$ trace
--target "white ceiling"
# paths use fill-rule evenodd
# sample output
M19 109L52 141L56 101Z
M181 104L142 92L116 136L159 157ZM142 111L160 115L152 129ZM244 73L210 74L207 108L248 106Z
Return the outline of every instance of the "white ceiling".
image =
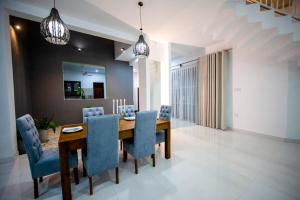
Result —
M202 47L212 43L219 42L212 39L212 34L203 32L214 19L216 15L224 10L224 6L227 2L236 0L144 0L144 5L142 9L143 24L144 32L153 40L160 41L164 41L181 44ZM56 6L59 10L62 17L67 16L85 21L92 25L104 27L113 32L117 36L117 31L128 34L128 41L134 42L134 38L138 38L139 18L139 11L138 0L56 0ZM37 7L49 12L53 4L53 0L11 0L10 2L16 2ZM71 20L66 19L67 22Z
M142 9L143 29L149 35L151 39L159 41L165 41L196 46L204 46L209 43L213 42L210 34L202 34L203 30L214 18L217 13L224 9L224 4L229 1L223 0L144 0L144 5ZM94 6L104 10L110 14L137 29L139 28L139 7L137 4L138 0L85 0Z
M194 56L202 53L203 49L198 47L205 47L219 42L209 30L212 30L212 26L222 25L224 22L223 18L227 18L231 17L228 6L231 2L242 1L240 0L144 0L144 5L142 9L143 28L145 33L151 40L169 42L171 43L172 64L176 64L189 59ZM137 40L139 33L139 11L138 0L56 0L56 7L59 11L62 19L74 30L118 41L132 44ZM48 15L53 5L53 0L5 0L11 4L9 8L15 9L18 13L23 12L29 16L37 17L37 22ZM133 55L130 48L117 59L124 60L130 60Z
M171 45L171 66L175 66L183 63L189 61L193 60L198 58L205 53L205 49L201 47L197 47L193 46L179 44L173 43Z

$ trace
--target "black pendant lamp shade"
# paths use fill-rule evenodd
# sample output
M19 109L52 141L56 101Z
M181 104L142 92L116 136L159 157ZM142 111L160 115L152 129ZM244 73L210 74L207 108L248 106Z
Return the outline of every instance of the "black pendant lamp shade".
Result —
M40 30L42 35L45 39L47 41L53 44L60 45L66 45L68 42L70 38L70 34L68 28L61 19L59 15L58 11L55 7L55 0L54 1L54 8L52 8L49 16L43 19L40 25Z
M149 56L149 52L150 52L148 44L146 43L144 39L143 34L140 34L139 38L135 45L133 49L133 51L135 55L135 56L142 57L147 57Z
M142 27L141 10L141 6L142 8L143 4L144 3L140 2L138 4L140 7L140 23L141 27L140 29L141 33L138 40L134 46L133 51L135 55L135 56L140 57L148 57L150 52L149 47L144 38L142 30L143 30Z

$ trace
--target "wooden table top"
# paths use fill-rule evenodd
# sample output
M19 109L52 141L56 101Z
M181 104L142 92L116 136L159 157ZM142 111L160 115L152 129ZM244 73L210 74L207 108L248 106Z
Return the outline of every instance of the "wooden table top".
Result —
M61 143L68 142L76 140L85 139L87 135L87 126L84 124L73 124L71 125L65 125L61 127L60 135L59 138L58 143ZM135 121L129 121L122 119L120 119L119 122L119 135L123 134L122 133L126 134L126 132L133 131L133 130L135 126ZM83 128L83 130L75 133L67 134L63 134L62 132L63 128L68 127L73 127L76 126L82 126ZM162 119L157 119L156 125L159 126L164 124L169 123L169 121L161 120ZM120 139L123 139L123 136L119 136Z

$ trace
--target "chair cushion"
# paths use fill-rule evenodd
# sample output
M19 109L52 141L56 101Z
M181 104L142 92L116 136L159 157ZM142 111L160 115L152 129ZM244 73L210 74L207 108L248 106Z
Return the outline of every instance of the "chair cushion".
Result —
M42 147L39 138L39 134L35 126L34 120L32 118L29 114L27 114L17 119L17 127L23 140L26 152L28 156L31 165L37 162L42 154Z
M119 119L119 115L106 115L90 118L88 118L87 123L88 128L86 141L87 145L86 149L83 150L83 162L87 172L88 176L92 176L107 170L117 167L119 163L118 140L119 132L118 134Z
M165 142L165 134L164 130L160 130L162 131L156 133L156 144L158 144L164 142Z
M157 112L155 111L145 111L143 112L138 112L136 113L136 117L134 133L133 142L130 141L132 140L125 140L123 141L124 147L124 149L136 159L139 159L146 156L149 156L155 152L156 134L156 122Z
M60 171L59 152L57 148L52 148L54 149L44 150L38 162L34 165L33 174L32 173L33 178L37 178L43 176L52 174ZM69 166L70 168L74 168L78 166L77 152L73 152L69 154Z
M124 106L118 106L118 110L120 114L123 113L123 117L131 117L135 116L135 106L133 105L125 105L125 109L124 110Z
M127 150L126 151L135 157L136 157L134 153L134 141L131 137L130 139L127 139L123 140L123 148Z
M160 111L159 118L165 120L170 121L171 117L171 106L163 105L162 104Z
M91 107L89 108L83 108L82 113L83 111L83 123L86 123L87 118L92 117L104 115L104 111L103 107Z

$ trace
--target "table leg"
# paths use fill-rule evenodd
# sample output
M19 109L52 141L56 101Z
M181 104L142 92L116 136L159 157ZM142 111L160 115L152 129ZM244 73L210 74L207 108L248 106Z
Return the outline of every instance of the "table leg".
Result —
M171 129L170 124L169 122L168 127L169 128L165 129L165 157L166 159L170 159L171 157Z
M63 200L71 200L72 198L70 180L70 175L68 157L68 149L66 145L65 144L61 144L59 145L60 163L60 170L61 178L62 194Z

